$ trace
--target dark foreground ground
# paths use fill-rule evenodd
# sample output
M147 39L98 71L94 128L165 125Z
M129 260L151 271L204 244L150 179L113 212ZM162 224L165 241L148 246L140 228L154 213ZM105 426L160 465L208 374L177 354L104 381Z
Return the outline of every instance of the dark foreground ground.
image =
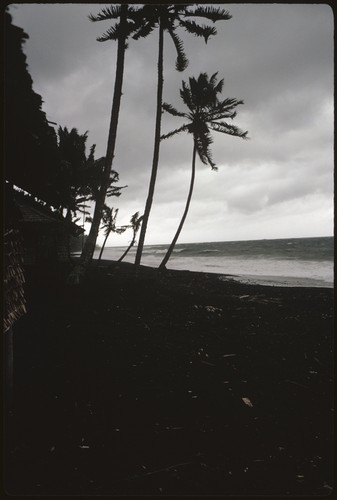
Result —
M38 273L36 269L27 274L28 314L14 325L15 376L14 411L6 430L5 481L7 492L17 495L180 495L271 495L325 496L332 493L332 426L333 412L332 389L332 289L262 287L221 281L214 275L170 270L161 278L154 270L142 268L137 279L128 263L120 267L105 261L102 266L91 271L82 287L64 287L65 271Z

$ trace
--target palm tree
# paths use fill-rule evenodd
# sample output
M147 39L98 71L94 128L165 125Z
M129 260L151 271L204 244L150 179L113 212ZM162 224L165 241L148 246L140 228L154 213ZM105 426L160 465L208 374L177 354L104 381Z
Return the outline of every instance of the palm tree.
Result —
M83 225L84 227L85 216L89 215L87 202L91 201L95 201L98 195L103 171L105 163L105 158L95 159L95 145L92 145L88 157L86 155L86 144L88 131L83 134L79 134L76 128L69 130L65 127L58 127L58 150L60 159L57 170L51 184L57 194L60 204L59 210L62 215L64 210L66 210L66 219L70 221L77 216L74 221L75 223L79 221L78 212L82 215ZM109 179L109 183L106 196L121 196L121 190L127 186L114 186L113 184L119 181L119 174L111 169ZM69 260L71 260L71 251L70 247L71 243L70 236L68 236L67 246Z
M143 216L139 217L139 212L135 212L137 213L133 214L130 220L131 227L133 230L133 236L131 241L128 247L119 259L118 262L121 262L125 257L134 244L135 244L136 238L137 233L141 225L143 218Z
M238 100L234 98L228 98L220 101L217 94L221 94L223 86L223 79L217 82L217 73L213 74L210 79L206 73L201 73L197 79L193 78L189 78L189 86L183 80L180 95L189 112L179 112L174 107L169 104L163 103L163 109L172 115L182 117L189 121L177 129L167 134L161 136L161 139L169 138L183 131L190 133L193 137L192 170L189 191L183 215L175 235L159 268L164 269L173 251L185 221L188 212L193 191L195 177L196 157L197 153L202 163L210 165L212 170L218 170L212 158L210 147L213 141L210 132L211 130L246 139L248 131L244 132L237 127L222 120L227 119L233 119L236 115L235 108L239 105L243 104L243 100Z
M141 29L133 37L135 40L141 36L146 36L159 26L158 65L157 101L154 146L151 175L139 241L137 249L135 263L137 267L140 263L144 244L148 221L152 205L157 173L158 168L161 130L162 97L163 89L163 62L164 40L164 31L168 32L175 46L177 52L176 67L177 71L182 71L188 66L188 61L184 52L183 44L176 32L177 28L181 27L191 34L204 38L206 43L209 37L215 35L217 32L214 26L199 25L193 20L188 20L189 17L202 17L214 22L221 20L229 20L231 16L228 11L220 8L198 6L194 9L182 4L180 5L145 5L143 8L143 14L146 21Z
M118 227L116 225L116 220L119 210L108 206L104 205L103 209L102 222L102 227L105 231L105 237L99 256L98 260L101 260L102 255L108 238L112 231L113 232L118 234L122 234L126 230L128 226L124 226Z
M120 106L122 93L124 69L125 53L127 46L127 39L141 27L143 21L142 17L138 14L140 9L126 4L116 5L112 5L103 9L99 14L95 15L90 14L89 19L94 22L108 20L116 20L116 23L111 27L101 36L96 39L101 42L109 40L117 41L118 44L117 49L116 72L112 105L110 123L104 167L99 190L97 194L93 218L90 231L82 252L80 262L72 272L67 282L74 284L78 284L88 265L92 258L95 247L99 229L107 190L109 185L109 180L111 168L114 156Z
M84 200L83 196L79 198L83 189L87 183L85 176L87 166L91 153L87 159L86 154L86 143L88 136L88 131L80 135L75 127L70 130L66 127L62 128L60 125L57 132L58 138L58 147L60 159L59 165L53 180L53 186L60 200L61 207L60 208L61 213L66 209L66 219L71 221L74 214L80 209L80 205ZM94 152L95 145L90 149Z

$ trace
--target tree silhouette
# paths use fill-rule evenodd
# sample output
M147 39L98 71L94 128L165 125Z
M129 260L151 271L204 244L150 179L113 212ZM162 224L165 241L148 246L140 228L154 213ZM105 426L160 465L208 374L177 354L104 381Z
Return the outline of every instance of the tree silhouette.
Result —
M79 204L85 201L82 198L78 199L82 188L86 183L85 174L87 160L86 153L86 144L88 132L80 135L75 127L69 131L66 127L58 127L58 142L60 158L60 162L58 170L55 176L54 186L60 198L60 206L61 213L66 209L66 218L71 221L72 215L76 215L76 211L80 209Z
M213 170L217 169L212 157L210 147L213 141L211 134L211 130L246 139L248 131L244 132L237 127L222 120L227 119L232 119L237 115L235 110L238 105L244 104L242 100L238 100L234 98L228 98L220 101L217 94L221 94L223 87L223 79L217 82L217 73L213 74L210 79L206 73L201 73L197 79L193 78L189 78L189 85L183 81L180 95L184 103L188 107L189 112L179 112L172 105L165 103L162 105L164 110L174 116L183 117L189 121L170 133L161 136L161 139L168 138L185 131L193 135L192 170L189 191L183 215L175 235L159 268L164 269L173 251L185 221L189 208L194 186L195 174L196 155L197 153L202 163L210 165Z
M55 131L48 121L45 113L42 109L42 97L33 90L33 81L30 74L23 49L24 44L29 37L22 29L12 24L12 17L6 10L4 14L4 47L3 56L4 68L3 105L3 156L4 178L9 185L15 185L56 208L60 203L52 184L52 180L59 162L57 140Z
M104 205L103 209L102 220L102 229L104 229L105 238L100 252L98 260L101 260L102 255L108 238L112 231L113 232L118 234L122 234L126 230L128 226L124 226L116 227L116 220L119 210L108 206Z
M131 241L128 247L119 259L118 262L121 262L125 257L134 244L135 244L136 238L137 233L140 228L143 218L143 216L139 217L139 212L135 212L137 213L133 214L130 220L131 227L133 231L133 236Z
M69 131L66 127L58 127L58 142L60 161L55 177L53 181L53 186L60 200L60 211L66 210L66 218L70 220L80 212L84 215L90 213L86 210L88 207L87 202L96 200L100 184L105 161L105 158L95 159L95 145L91 146L89 156L86 155L86 144L88 136L88 131L81 135L75 127ZM112 170L109 177L109 184L106 196L120 196L121 190L127 186L113 186L119 179L118 173Z
M203 37L206 43L210 36L217 34L215 26L199 25L193 20L187 19L193 17L197 18L201 17L214 22L221 20L227 20L231 18L229 12L221 8L207 7L200 6L196 8L191 8L186 5L182 4L180 5L145 5L142 10L145 21L143 27L133 37L135 40L141 36L145 36L152 32L155 28L159 27L158 56L158 67L157 100L154 145L151 175L139 241L136 254L135 263L137 267L141 260L147 227L149 217L152 205L157 174L159 158L161 127L162 99L163 89L163 63L164 41L164 32L168 33L174 44L177 52L176 67L177 71L182 71L187 67L188 63L184 50L182 41L177 34L176 30L179 27L184 29L189 33L199 37Z
M139 9L126 4L116 5L112 5L103 9L99 14L95 15L90 14L89 19L94 22L108 20L116 20L115 24L108 29L103 35L96 39L101 42L110 40L117 41L117 50L116 71L111 114L105 161L100 184L96 198L93 219L88 237L85 242L79 263L68 278L68 282L74 284L78 284L88 265L92 258L96 243L104 206L106 195L108 189L110 173L114 156L122 92L125 55L127 44L127 39L141 27L143 20L138 14Z

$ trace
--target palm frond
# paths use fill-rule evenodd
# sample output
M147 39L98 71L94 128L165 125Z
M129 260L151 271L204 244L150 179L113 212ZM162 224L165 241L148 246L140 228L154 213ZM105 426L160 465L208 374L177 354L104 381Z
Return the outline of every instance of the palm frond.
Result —
M125 33L125 37L127 38L129 37L135 32L139 29L140 25L139 23L135 22L132 20L127 20L126 22Z
M218 101L216 93L214 86L210 84L209 79L207 73L200 73L198 79L191 77L189 78L189 82L192 106L190 109L196 112L203 110L212 109L216 106Z
M215 121L226 119L234 119L237 115L237 111L227 110L225 111L220 112L214 111L209 113L208 117L210 122Z
M209 132L203 133L195 133L194 136L195 143L200 160L205 164L209 164L213 170L217 168L213 160L211 152L210 147L213 142L213 140Z
M125 39L127 39L137 28L137 24L132 21L125 21L123 29L119 23L117 23L113 26L108 29L104 34L96 38L97 41L102 42L109 40L118 40L121 36Z
M214 92L217 94L221 94L223 89L224 81L224 79L222 79L217 83L216 84L217 80L218 71L211 76L211 77L209 81L210 85L214 88Z
M211 121L227 118L233 119L236 115L236 107L239 105L244 104L244 100L238 100L234 98L229 98L222 101L218 101L217 105L212 108L209 115Z
M219 109L231 109L236 106L244 104L244 102L243 100L239 100L235 98L227 98L222 101L219 102Z
M207 7L200 6L192 10L187 10L185 15L189 17L203 17L210 20L214 22L222 20L228 20L232 18L228 11L224 9L216 7L212 7L207 6Z
M81 196L83 197L79 197L76 199L76 203L82 208L82 207L85 208L89 206L81 203L85 202L87 199L87 197L85 196Z
M174 108L171 104L165 103L163 103L162 106L163 109L170 114L174 116L185 117L186 117L186 113L180 112Z
M215 27L211 26L203 25L199 25L194 21L186 21L180 20L180 25L184 27L188 33L193 34L196 36L205 38L206 44L210 36L214 36L217 32Z
M187 7L188 9L189 4L182 4L178 3L180 4L176 4L170 5L168 6L168 10L173 13L173 15L177 17L183 14L184 16L186 12Z
M196 81L195 77L189 79L190 83L191 96L195 112L196 111L205 110L216 105L217 101L217 97L213 87L209 84L208 77L207 73L201 73Z
M184 125L175 130L170 132L167 134L165 134L161 135L160 139L166 139L178 134L184 131L188 131L190 130L190 126L186 124L184 124Z
M119 25L117 24L108 29L104 34L96 38L97 41L102 42L110 40L118 40L120 33L121 35L121 30Z
M116 220L118 213L119 209L115 209L105 204L102 211L102 222L101 229L105 229L105 235L108 235L111 231L116 232Z
M142 11L142 7L135 7L131 5L128 5L128 17L129 17L135 20L135 19L141 17L143 20Z
M111 186L108 187L106 195L108 197L114 196L119 197L122 193L119 191L128 187L128 185L124 185L126 186L115 187Z
M110 176L109 181L110 183L114 183L119 181L119 176L118 172L114 171L116 170L111 170L110 172Z
M188 86L185 81L182 81L182 87L180 90L180 95L183 101L187 107L191 110L193 109L193 102L191 93L191 89Z
M144 215L141 216L135 221L134 228L137 233L139 229L144 218Z
M238 137L245 139L248 139L247 135L249 131L243 131L238 127L234 125L226 123L227 122L213 122L213 121L209 123L209 126L212 130L230 135Z
M130 227L126 225L127 226L123 226L117 227L115 228L114 232L118 234L122 234Z
M118 19L120 17L121 9L119 5L117 6L111 5L110 7L106 7L101 10L98 14L94 15L90 13L88 17L92 22L108 20L114 19Z
M176 69L179 71L184 71L188 65L189 62L185 54L182 40L181 40L172 27L168 27L168 31L174 43L177 53L176 65Z
M125 22L123 32L120 28L120 24L117 22L114 27L111 28L101 36L96 39L99 41L116 40L119 36L123 36L127 38L133 33L141 28L144 24L144 19L141 12L143 10L140 8L136 8L132 6L127 6L127 18ZM103 8L99 14L95 15L91 14L88 16L90 20L94 22L99 21L113 19L120 19L121 15L121 6L112 6L107 8Z
M156 24L155 23L147 22L139 27L139 30L137 26L135 30L137 32L131 37L135 40L137 40L141 38L145 38L147 36L153 31L156 26Z
M218 71L216 72L211 76L209 80L210 84L214 87L214 86L216 83L218 72Z
M137 222L139 219L139 211L136 212L131 216L130 221L131 225L134 226L135 226Z

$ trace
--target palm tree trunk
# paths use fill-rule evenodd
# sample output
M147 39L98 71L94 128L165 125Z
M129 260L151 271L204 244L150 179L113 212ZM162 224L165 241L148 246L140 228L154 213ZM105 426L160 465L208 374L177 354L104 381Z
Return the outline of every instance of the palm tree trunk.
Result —
M66 240L67 254L69 262L71 262L72 264L73 260L71 254L71 250L70 235L68 234L67 233Z
M132 239L128 247L122 255L118 260L118 262L121 262L125 257L134 244L136 239L136 234L135 231Z
M192 166L192 171L191 175L190 186L188 195L184 212L176 233L170 245L164 258L159 267L160 270L165 269L166 264L168 261L173 251L183 226L188 213L189 208L194 186L195 175L196 153L196 148L195 143L193 147Z
M108 231L106 235L102 246L101 249L98 259L98 260L102 260L101 259L105 246L106 242L109 236L111 231Z
M160 140L161 130L162 99L163 89L163 60L164 32L162 24L160 21L159 32L158 66L157 100L156 120L153 159L152 168L148 194L143 219L135 261L135 265L139 266L141 260L147 227L150 212L153 200L154 191L158 167L159 159Z
M72 221L72 218L71 211L68 207L65 219L70 222Z
M81 276L83 276L92 258L94 252L102 215L102 211L105 203L106 194L109 184L110 174L114 155L116 140L119 114L122 92L126 43L126 37L124 34L119 37L118 42L116 69L116 73L109 131L105 164L102 175L101 185L96 200L93 219L88 237L85 242L79 263L72 272L67 281L72 284L78 284ZM120 24L122 33L126 33L125 29L127 18L128 4L121 4L121 9Z

